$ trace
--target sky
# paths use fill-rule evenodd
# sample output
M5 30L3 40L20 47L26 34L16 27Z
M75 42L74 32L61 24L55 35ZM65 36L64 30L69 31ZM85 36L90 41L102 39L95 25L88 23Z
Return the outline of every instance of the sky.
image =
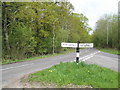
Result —
M94 30L95 28L95 24L99 18L105 14L118 14L118 3L120 0L69 0L72 4L73 5L75 10L73 11L76 13L80 13L78 14L82 13L88 18L89 22L88 23L90 27Z

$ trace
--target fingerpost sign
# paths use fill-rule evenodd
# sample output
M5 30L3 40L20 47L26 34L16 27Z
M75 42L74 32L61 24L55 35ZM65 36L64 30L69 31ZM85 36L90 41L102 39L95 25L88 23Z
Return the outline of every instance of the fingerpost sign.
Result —
M63 47L67 47L76 48L76 63L79 63L79 48L93 48L93 43L80 43L79 41L76 43L70 43L62 42L61 45Z

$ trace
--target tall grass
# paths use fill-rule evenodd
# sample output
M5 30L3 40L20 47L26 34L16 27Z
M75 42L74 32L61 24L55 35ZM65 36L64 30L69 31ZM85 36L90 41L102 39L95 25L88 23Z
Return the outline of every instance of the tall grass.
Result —
M0 64L9 64L18 62L29 61L38 59L45 58L49 57L54 56L65 54L67 54L75 51L73 50L75 49L66 49L66 50L59 52L61 53L49 54L45 55L35 56L23 59L16 59L14 60L10 59L4 60L6 59L2 59L2 63L1 61Z
M118 86L118 73L109 69L97 66L98 65L92 64L86 64L82 62L78 64L72 62L62 63L61 61L61 63L52 67L48 69L43 70L32 74L30 76L29 74L28 80L31 82L45 82L54 83L58 85L58 86L62 86L70 84L81 85L87 85L91 86L95 88L117 88Z
M105 52L113 54L120 55L120 50L108 48L98 48L99 50Z

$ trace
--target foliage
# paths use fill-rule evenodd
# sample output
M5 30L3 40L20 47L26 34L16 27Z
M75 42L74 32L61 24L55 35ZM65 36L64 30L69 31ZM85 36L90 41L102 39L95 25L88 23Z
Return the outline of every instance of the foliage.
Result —
M0 62L0 64L10 64L18 62L28 61L35 60L43 58L47 58L52 56L56 56L64 54L66 54L70 53L74 51L74 49L68 49L67 51L63 49L62 51L61 49L61 53L50 54L38 56L34 56L29 58L19 59L12 60L10 59L6 59L8 60L4 59L3 58L2 62Z
M61 42L76 42L79 40L82 42L90 42L90 38L89 40L90 35L88 34L91 29L89 27L87 23L88 19L82 14L79 14L73 13L74 8L70 2L3 2L2 5L2 31L3 29L2 35L2 39L3 49L2 47L3 55L3 59L5 60L10 59L8 60L22 59L34 56L41 55L50 54L54 52L59 54L62 49L61 46Z
M96 24L96 28L92 37L93 37L93 41L95 45L95 46L100 47L106 48L104 47L111 48L115 48L120 49L120 45L118 37L119 32L118 34L118 17L115 13L114 15L105 15L98 20Z

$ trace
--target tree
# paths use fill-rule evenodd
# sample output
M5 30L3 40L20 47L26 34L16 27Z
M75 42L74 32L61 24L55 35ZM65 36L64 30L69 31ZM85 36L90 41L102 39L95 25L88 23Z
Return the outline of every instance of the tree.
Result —
M118 48L119 44L118 43L118 27L117 20L118 16L114 14L115 15L105 15L98 20L96 24L96 28L93 35L93 41L97 47L105 47L114 48Z
M2 18L3 18L2 23L3 28L2 26L3 33L2 31L3 51L3 59L10 59L14 60L17 59L21 59L30 57L38 55L43 55L47 54L58 53L62 50L61 46L61 42L76 42L79 40L82 42L86 42L90 41L89 39L90 35L88 34L90 29L87 23L88 19L82 14L77 14L73 13L74 8L70 2L23 2L6 2L2 3L3 8L2 9L3 13Z

